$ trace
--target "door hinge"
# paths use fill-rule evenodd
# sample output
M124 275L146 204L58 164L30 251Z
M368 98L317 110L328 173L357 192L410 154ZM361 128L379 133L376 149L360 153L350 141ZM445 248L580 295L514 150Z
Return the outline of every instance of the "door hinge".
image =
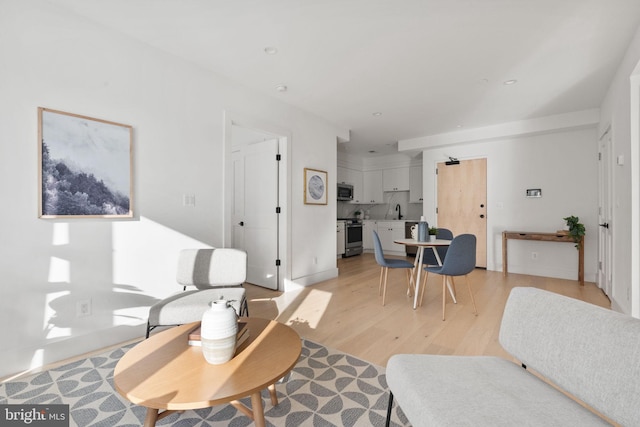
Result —
M276 161L280 161L281 159L281 154L276 154Z
M281 213L281 209L280 207L276 207L276 213L279 214Z
M435 169L435 174L438 175L438 168Z
M281 265L281 261L280 259L276 259L275 264L276 266L280 266Z
M600 151L598 154L598 160L601 161L602 159L602 154Z
M438 207L436 207L436 214L438 214Z

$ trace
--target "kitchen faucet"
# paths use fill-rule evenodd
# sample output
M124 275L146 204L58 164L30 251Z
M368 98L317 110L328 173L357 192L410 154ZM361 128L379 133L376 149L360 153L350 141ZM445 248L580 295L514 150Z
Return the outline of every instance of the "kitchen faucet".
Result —
M395 208L396 211L398 211L398 220L400 220L404 217L401 214L401 208L400 204L397 204Z

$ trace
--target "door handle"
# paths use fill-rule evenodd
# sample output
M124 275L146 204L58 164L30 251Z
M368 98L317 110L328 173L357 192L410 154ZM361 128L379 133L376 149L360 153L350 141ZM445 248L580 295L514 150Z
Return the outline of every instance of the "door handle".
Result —
M602 223L604 224L599 224L599 226L603 227L608 229L609 228L609 224L607 223Z
M243 226L244 226L244 222L242 221L240 221L238 225Z

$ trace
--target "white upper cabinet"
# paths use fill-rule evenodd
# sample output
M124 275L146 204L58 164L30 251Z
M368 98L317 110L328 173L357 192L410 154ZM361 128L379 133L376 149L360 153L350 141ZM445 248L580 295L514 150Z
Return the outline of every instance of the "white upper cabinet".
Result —
M364 204L372 204L383 203L383 170L374 170L372 171L367 171L363 172L363 201Z
M384 169L383 174L383 187L384 191L410 191L410 174L409 168L405 167L403 168L398 168Z
M348 180L348 173L349 169L341 167L337 167L337 171L336 176L337 174L337 179L336 183L349 183Z
M350 178L354 187L353 200L351 203L363 203L364 192L363 185L363 174L361 171L351 170L350 168Z
M409 188L410 193L409 198L409 203L423 203L423 193L422 170L422 166L412 166L409 170L410 177Z

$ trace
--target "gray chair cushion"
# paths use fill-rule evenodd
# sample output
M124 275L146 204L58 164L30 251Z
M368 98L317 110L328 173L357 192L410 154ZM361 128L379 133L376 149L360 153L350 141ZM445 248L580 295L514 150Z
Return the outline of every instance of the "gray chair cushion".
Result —
M176 325L199 321L201 320L204 313L209 307L209 303L214 300L224 299L230 301L237 314L240 315L246 292L243 287L235 287L231 288L214 288L206 290L197 290L181 292L171 296L157 303L150 308L149 317L149 325Z
M392 355L387 365L386 377L389 387L400 407L414 427L425 426L467 426L518 427L535 426L539 427L562 426L606 426L610 425L597 416L586 410L582 406L514 363L495 357L481 356L473 357L463 356L409 355Z

